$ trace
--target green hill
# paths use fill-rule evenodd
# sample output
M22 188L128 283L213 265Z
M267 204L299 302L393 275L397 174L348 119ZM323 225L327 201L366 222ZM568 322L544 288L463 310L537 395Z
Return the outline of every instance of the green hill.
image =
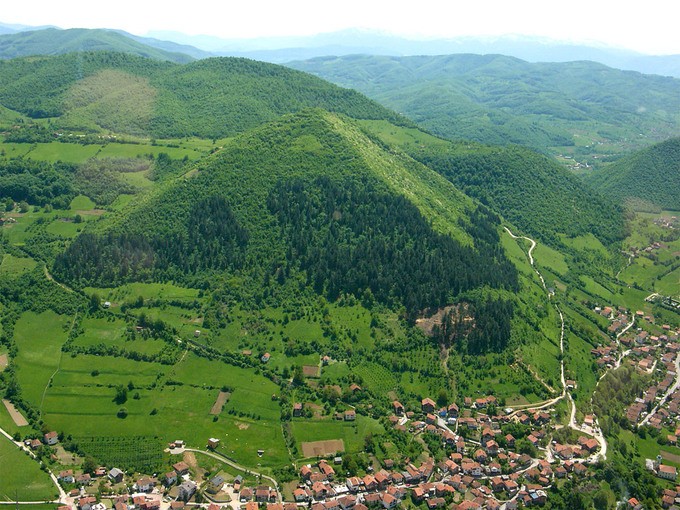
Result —
M622 200L630 202L635 207L644 207L653 206L673 210L680 210L680 138L673 138L637 152L606 167L597 172L592 173L588 178L589 183L604 194Z
M40 55L56 55L77 52L100 51L110 51L121 52L158 60L186 63L192 61L193 57L181 52L157 48L136 40L117 31L101 29L83 29L79 28L63 30L54 28L27 31L10 34L0 35L0 58L7 59Z
M483 145L471 142L451 142L428 135L417 130L396 127L378 122L367 122L367 127L385 142L398 145L413 157L441 174L466 194L477 199L526 232L554 245L559 243L559 234L574 237L593 233L604 245L623 239L625 233L622 209L610 200L600 195L552 159L520 146L501 147Z
M493 144L520 144L557 155L567 155L586 165L598 163L591 156L612 157L675 135L680 127L680 80L617 70L593 62L529 63L515 58L498 55L459 55L396 57L367 56L325 57L288 64L292 67L312 73L342 86L351 87L412 119L430 131L448 138L473 140Z
M54 274L76 286L118 285L133 281L176 281L193 286L206 286L225 273L238 275L250 292L271 292L272 284L299 280L334 302L341 294L370 295L387 306L403 306L412 318L425 309L443 306L465 291L486 286L511 289L516 287L516 274L499 245L499 219L485 208L479 207L434 172L405 156L395 157L371 141L352 123L320 110L306 110L230 140L223 150L186 176L167 183L123 217L95 233L81 235L55 263Z
M405 123L399 116L356 92L338 87L313 76L276 65L235 58L212 58L185 64L176 64L119 53L91 52L48 57L37 57L0 62L0 105L34 118L50 117L54 128L97 132L102 130L154 137L173 137L196 136L204 138L221 138L239 133L288 113L308 107L319 107L356 118L383 119Z

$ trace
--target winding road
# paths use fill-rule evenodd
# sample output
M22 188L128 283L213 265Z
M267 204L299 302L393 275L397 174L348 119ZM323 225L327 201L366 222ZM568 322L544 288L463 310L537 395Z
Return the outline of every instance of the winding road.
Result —
M269 481L272 483L277 492L277 500L280 504L282 501L282 495L278 484L275 479L267 475L256 472L249 468L240 465L222 455L209 451L191 448L185 448L180 451L182 452L190 452L202 454L208 456L224 463L236 469L245 473L249 473L256 476Z
M571 395L567 390L565 377L564 360L564 337L565 323L563 314L558 305L554 304L555 308L559 315L561 324L560 339L560 351L561 355L560 364L560 378L562 386L562 392L559 396L535 406L524 409L527 410L536 410L551 407L567 396L567 398L571 407L568 427L580 432L585 432L593 436L600 445L600 450L597 455L591 457L592 461L596 461L600 457L606 461L607 445L606 440L599 428L582 427L577 424L575 419L576 411L576 407ZM514 239L523 239L529 241L531 245L527 253L530 264L538 276L544 289L548 290L546 286L544 278L535 265L535 261L533 257L533 251L537 244L535 240L525 236L518 236L511 232L508 227L504 227L505 231ZM634 321L633 320L617 337L617 339L631 327ZM552 299L552 293L548 291L548 299ZM675 381L680 386L680 375ZM680 362L680 354L676 360Z

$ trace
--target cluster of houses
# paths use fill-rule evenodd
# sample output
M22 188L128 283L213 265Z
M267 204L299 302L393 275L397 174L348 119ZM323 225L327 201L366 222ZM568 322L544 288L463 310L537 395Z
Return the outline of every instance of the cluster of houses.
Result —
M512 451L517 440L510 434L502 434L501 425L516 422L532 427L526 439L536 447L548 441L547 427L552 416L544 411L506 413L501 415L488 415L483 412L498 403L494 396L465 400L463 410L455 403L440 408L430 397L422 400L419 412L409 411L398 400L392 403L394 414L388 419L396 429L413 434L433 434L439 437L450 454L439 463L428 457L418 465L407 460L404 466L397 470L392 459L383 460L383 468L376 472L371 470L363 477L356 476L339 479L332 464L326 460L302 466L299 472L300 482L293 494L296 503L311 505L312 510L362 510L373 507L387 510L396 507L408 495L417 504L425 504L430 509L446 507L455 509L514 508L545 504L548 489L556 479L585 475L588 469L578 458L589 456L600 447L596 440L583 436L575 446L553 445L560 452L558 465L551 465L548 461ZM457 433L463 427L474 439L467 439Z
M628 310L623 307L613 308L615 307L606 306L603 308L595 307L594 312L609 320L610 324L607 330L610 335L616 335L628 325L631 319L628 315Z
M649 334L646 330L639 330L620 341L626 345L631 346L628 361L640 371L653 375L654 383L647 389L642 397L637 398L627 407L626 416L632 427L643 421L648 425L660 431L664 425L671 426L676 418L680 415L680 388L669 393L678 378L675 362L680 354L680 344L677 331L673 331L666 324L662 328L664 333L658 336ZM648 412L652 412L652 416L647 416ZM670 435L670 441L674 435Z
M160 506L160 499L144 497L143 493L158 493L157 488L177 486L177 502L183 502L188 500L197 492L198 485L190 479L190 466L181 460L173 465L173 470L159 477L143 476L137 478L132 486L132 491L138 495L131 504L126 499L114 502L115 510L128 510L132 507L136 510L158 510ZM103 466L98 468L92 473L74 474L73 470L62 470L57 476L58 481L68 489L71 485L76 486L67 494L75 499L76 505L80 510L105 510L99 507L95 497L87 494L85 488L98 480L107 480L111 486L123 483L126 477L123 471L115 467L109 470Z

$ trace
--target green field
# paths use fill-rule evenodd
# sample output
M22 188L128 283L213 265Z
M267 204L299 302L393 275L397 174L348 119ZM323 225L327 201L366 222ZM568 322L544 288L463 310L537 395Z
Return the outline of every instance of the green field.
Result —
M0 275L17 276L24 272L32 269L37 265L34 259L26 257L17 257L10 254L4 254L0 260Z
M40 470L39 463L29 457L3 436L0 440L0 501L45 501L58 499L58 491L47 474Z
M18 350L16 361L18 368L18 381L21 387L23 397L33 405L39 408L45 391L50 379L59 367L61 356L61 347L67 338L72 318L57 314L49 310L40 314L32 312L26 312L20 317L15 326L14 337Z
M384 432L384 428L375 420L364 416L358 415L355 422L348 422L329 419L321 420L294 419L291 425L292 431L297 443L300 454L302 453L301 443L335 439L342 439L344 443L346 452L350 453L362 451L364 446L364 438L369 434L376 434Z
M135 335L134 339L129 339L125 334L128 327L126 322L118 318L113 317L101 318L94 318L88 317L83 320L81 326L85 331L74 339L74 346L88 347L102 344L102 345L115 347L129 351L138 352L144 354L156 354L163 350L166 346L165 342L161 340L151 338L145 339L139 335Z

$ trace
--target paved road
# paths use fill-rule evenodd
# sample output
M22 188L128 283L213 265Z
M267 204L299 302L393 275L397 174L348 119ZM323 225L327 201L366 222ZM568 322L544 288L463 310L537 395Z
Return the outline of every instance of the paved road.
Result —
M567 392L564 367L564 329L565 325L563 313L555 303L555 308L559 314L561 323L560 342L560 351L561 355L560 366L560 378L562 386L562 394L535 407L526 408L530 410L536 410L554 406L556 404L566 396L571 407L569 423L568 426L574 430L591 434L598 442L600 446L600 450L597 455L590 457L594 459L601 457L606 460L607 446L606 440L599 428L592 429L588 427L588 431L576 424L575 416L576 414L576 407L570 393ZM504 227L506 231L512 238L528 240L531 244L528 254L530 263L539 277L544 289L547 289L543 276L535 267L534 260L532 253L536 245L536 241L526 236L517 236L510 231L507 227ZM635 320L632 320L630 324L617 336L617 339L631 327ZM676 382L680 385L680 378ZM547 295L550 299L551 294ZM680 367L677 371L680 372ZM679 354L678 360L680 360Z
M230 460L223 456L213 452L190 448L185 448L181 451L187 451L202 454L211 457L224 463L234 468L244 472L248 472L254 475L270 481L273 485L277 492L278 502L282 502L282 495L278 484L275 479L267 475L264 475L246 467L240 465Z
M666 392L657 404L647 416L640 422L640 426L646 425L650 419L666 401L670 395L676 391L680 385L680 352L676 357L674 365L675 365L675 382Z

